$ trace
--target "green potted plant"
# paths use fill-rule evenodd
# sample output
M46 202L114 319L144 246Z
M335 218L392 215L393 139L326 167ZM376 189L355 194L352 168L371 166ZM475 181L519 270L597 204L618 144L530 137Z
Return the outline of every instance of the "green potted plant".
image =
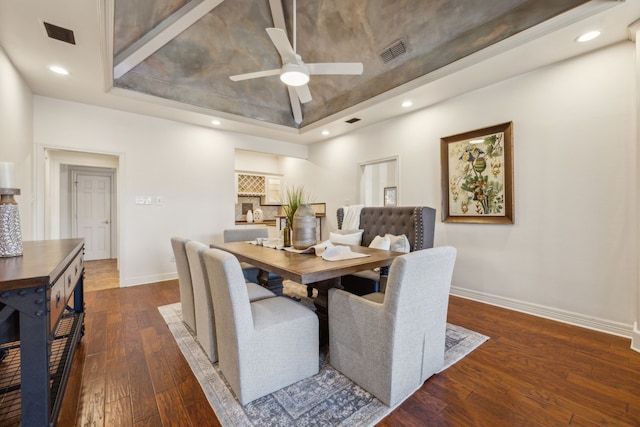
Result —
M284 246L291 246L291 232L293 225L293 218L298 207L303 204L307 203L307 195L305 194L303 186L291 186L287 188L286 195L287 199L285 204L282 205L283 212L287 220L287 224L283 230L283 242Z

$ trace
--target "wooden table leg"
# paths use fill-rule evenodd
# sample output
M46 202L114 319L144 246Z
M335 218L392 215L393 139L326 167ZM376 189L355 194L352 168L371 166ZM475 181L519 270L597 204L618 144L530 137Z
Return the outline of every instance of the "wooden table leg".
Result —
M335 288L342 289L340 278L329 279L311 284L314 288L318 289L318 295L314 300L314 304L316 308L316 313L319 319L319 336L320 346L329 344L328 310L328 290L335 287Z
M272 275L267 271L261 269L258 275L259 284L273 292L279 296L283 296L283 278L274 274Z

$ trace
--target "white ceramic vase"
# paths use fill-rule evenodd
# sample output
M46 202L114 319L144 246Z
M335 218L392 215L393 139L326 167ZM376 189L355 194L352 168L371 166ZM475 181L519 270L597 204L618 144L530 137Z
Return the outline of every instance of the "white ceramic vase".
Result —
M263 221L263 212L260 208L253 210L253 221L257 223L262 223Z
M246 214L246 220L248 223L252 223L254 220L253 214L251 210L248 210Z

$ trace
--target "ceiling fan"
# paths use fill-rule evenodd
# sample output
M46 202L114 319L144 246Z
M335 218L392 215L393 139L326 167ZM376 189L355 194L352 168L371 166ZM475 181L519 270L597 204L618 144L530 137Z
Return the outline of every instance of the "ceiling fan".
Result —
M311 102L312 98L307 84L310 79L310 75L361 75L363 71L363 63L304 63L300 55L296 53L296 0L293 0L293 47L288 38L286 32L284 16L281 0L269 0L274 23L277 28L267 28L266 30L272 42L281 56L283 67L276 69L266 70L230 76L231 81L239 81L277 75L280 75L280 80L288 86L289 93L294 119L297 124L302 123L301 103Z

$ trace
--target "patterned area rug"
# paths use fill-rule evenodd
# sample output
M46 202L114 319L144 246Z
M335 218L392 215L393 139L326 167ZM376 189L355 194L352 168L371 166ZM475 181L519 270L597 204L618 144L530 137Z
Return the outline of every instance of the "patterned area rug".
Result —
M218 368L218 364L212 364L190 331L182 321L180 302L158 308L200 384L222 426L372 426L393 410L364 390L326 363L326 354L320 353L320 370L318 374L256 400L243 407L239 404ZM445 356L445 365L441 371L451 366L486 341L488 337L448 323ZM309 302L303 288L290 292L306 306ZM285 286L285 294L292 290Z

